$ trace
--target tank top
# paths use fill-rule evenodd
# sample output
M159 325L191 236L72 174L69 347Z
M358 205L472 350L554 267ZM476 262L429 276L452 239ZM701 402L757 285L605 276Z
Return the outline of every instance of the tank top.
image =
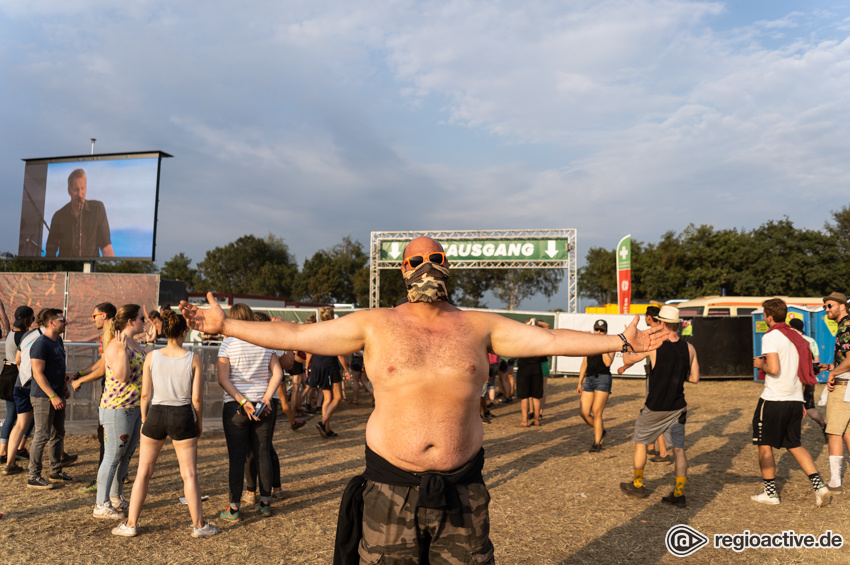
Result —
M672 411L686 407L684 392L684 383L690 371L690 359L688 343L681 339L675 342L665 341L656 352L656 362L648 379L648 393L645 406L654 411Z
M179 406L191 404L192 400L193 370L192 372L193 352L188 352L180 358L167 357L158 350L153 353L151 360L151 376L153 392L152 399L152 405Z
M128 347L127 351L129 363L129 372L127 382L121 383L114 378L114 370L106 363L104 389L99 408L106 409L128 409L137 407L140 403L142 375L145 355Z
M590 375L611 374L610 367L605 365L602 354L587 356L586 375Z

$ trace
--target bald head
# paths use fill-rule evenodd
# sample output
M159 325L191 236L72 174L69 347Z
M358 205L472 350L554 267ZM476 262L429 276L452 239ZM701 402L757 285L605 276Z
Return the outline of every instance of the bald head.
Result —
M443 251L443 247L435 240L426 236L421 236L412 240L405 248L403 258L406 258L411 255L427 254L436 251Z
M405 273L408 269L404 262L408 257L419 255L427 255L434 252L444 252L443 248L441 244L432 238L426 236L422 236L413 239L404 249L403 257L403 263L401 267L402 273ZM444 267L448 268L448 260L445 261Z

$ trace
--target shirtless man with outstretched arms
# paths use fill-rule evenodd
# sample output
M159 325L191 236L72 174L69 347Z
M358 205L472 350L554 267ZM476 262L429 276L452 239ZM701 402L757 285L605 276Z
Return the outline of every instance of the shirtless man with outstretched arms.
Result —
M228 319L209 294L210 309L202 310L181 301L181 308L193 328L209 333L220 333L273 349L301 350L323 355L343 355L362 350L374 388L375 406L366 427L367 468L358 493L366 501L359 550L361 561L367 563L372 556L383 554L385 563L414 563L426 552L453 564L476 554L481 563L492 562L493 546L489 539L488 496L481 477L483 428L478 414L480 391L488 376L488 351L507 357L562 355L581 356L621 350L625 342L618 335L598 336L570 330L549 330L516 322L496 314L463 311L447 303L448 262L439 243L428 237L418 237L406 246L402 271L407 286L409 302L392 309L364 310L322 324L301 325L285 322L263 324ZM637 352L657 348L670 334L664 330L638 332L637 315L622 335ZM423 512L435 508L442 513Z

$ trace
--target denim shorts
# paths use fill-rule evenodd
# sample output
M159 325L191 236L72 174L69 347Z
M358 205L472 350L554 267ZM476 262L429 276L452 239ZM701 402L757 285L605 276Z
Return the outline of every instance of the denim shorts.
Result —
M583 392L592 392L597 391L610 393L612 389L612 374L589 374L585 376L582 389Z
M21 387L15 386L13 390L13 396L17 414L23 414L34 411L30 399L30 387Z

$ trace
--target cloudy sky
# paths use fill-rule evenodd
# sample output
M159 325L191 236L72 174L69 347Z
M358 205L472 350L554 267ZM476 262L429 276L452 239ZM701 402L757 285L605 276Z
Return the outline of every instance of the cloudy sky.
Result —
M87 154L94 136L98 153L162 150L175 156L162 164L156 258L159 265L181 250L199 262L207 250L249 233L281 235L300 261L348 235L367 244L371 231L546 228L577 228L580 263L589 246L613 247L624 233L650 243L667 230L680 231L690 223L749 228L787 216L799 227L821 228L831 211L850 203L850 6L838 1L743 0L730 2L594 0L564 2L312 0L234 2L208 1L4 0L0 4L0 170L6 221L0 224L0 251L16 251L25 158ZM522 304L554 308L566 299L563 291L551 302Z

